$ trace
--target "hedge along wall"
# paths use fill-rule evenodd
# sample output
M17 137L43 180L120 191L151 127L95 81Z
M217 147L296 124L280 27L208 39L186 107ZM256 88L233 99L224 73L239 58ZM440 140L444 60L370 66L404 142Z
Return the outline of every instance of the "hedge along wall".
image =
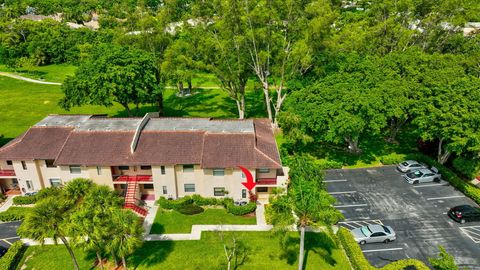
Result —
M381 268L377 268L371 265L365 257L361 249L358 244L354 239L352 234L348 230L344 228L340 228L337 235L352 265L353 269L358 270L374 270L378 269L385 270L400 270L404 269L408 267L413 267L418 270L429 270L429 268L422 262L418 260L412 259L398 260L400 261L393 262Z
M22 242L21 241L17 241L10 247L5 255L1 258L0 259L0 270L12 270L16 269L25 249Z

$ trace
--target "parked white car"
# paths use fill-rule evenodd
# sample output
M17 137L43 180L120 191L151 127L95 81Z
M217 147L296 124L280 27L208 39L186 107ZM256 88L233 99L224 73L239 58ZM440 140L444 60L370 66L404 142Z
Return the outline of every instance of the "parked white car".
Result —
M441 178L441 174L439 174L437 169L434 167L430 168L432 169L422 169L411 172L408 173L403 175L404 179L410 184L414 184L432 182L440 182Z
M426 165L421 163L414 160L409 160L402 162L397 165L397 169L401 172L407 173L405 172L410 172L421 169L427 168L427 166Z
M368 225L351 230L352 233L356 242L362 245L368 243L376 243L381 242L388 243L396 239L396 234L393 229L389 226L379 225Z

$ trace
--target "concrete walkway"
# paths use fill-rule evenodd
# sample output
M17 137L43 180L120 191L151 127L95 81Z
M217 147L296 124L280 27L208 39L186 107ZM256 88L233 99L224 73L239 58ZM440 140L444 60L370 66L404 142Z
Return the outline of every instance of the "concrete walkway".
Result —
M8 210L13 204L13 198L19 195L10 195L12 196L8 196L6 200L2 206L0 208L0 212L3 212Z
M150 234L151 228L153 224L156 214L158 210L159 206L155 204L155 201L147 201L146 203L149 209L148 208L148 213L143 222L144 235L146 235Z
M0 72L0 76L4 76L20 80L33 83L51 85L61 85L61 83L53 82L42 81L29 78L18 75L5 72Z
M257 225L262 225L260 226L267 225L265 218L265 208L263 203L259 203L257 204L256 213L256 217Z

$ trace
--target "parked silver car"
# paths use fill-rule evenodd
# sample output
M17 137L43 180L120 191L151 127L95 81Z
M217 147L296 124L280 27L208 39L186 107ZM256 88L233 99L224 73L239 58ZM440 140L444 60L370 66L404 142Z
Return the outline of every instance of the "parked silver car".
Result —
M425 168L427 168L427 166L426 165L421 163L414 160L409 160L402 162L397 165L397 169L401 172L409 172Z
M430 182L440 182L441 176L438 171L435 167L430 168L432 169L422 169L411 172L408 173L403 175L404 179L410 184L414 184Z
M396 234L393 229L389 226L379 225L368 225L351 230L352 233L356 242L362 245L368 243L375 243L382 242L387 243L396 240Z

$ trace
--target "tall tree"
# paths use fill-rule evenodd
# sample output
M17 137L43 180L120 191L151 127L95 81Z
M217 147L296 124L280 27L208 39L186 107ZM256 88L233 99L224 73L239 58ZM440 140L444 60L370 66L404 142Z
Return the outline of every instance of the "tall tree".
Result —
M56 244L59 238L61 240L68 252L72 260L75 269L79 270L79 266L70 242L67 238L68 234L67 233L69 229L69 212L70 208L68 204L64 201L58 198L53 197L49 197L42 200L35 205L18 230L20 236L33 239L43 244L46 238L53 238Z
M144 51L136 49L123 47L114 45L103 44L92 50L87 60L83 61L73 77L67 77L62 87L65 97L60 101L60 105L67 110L74 106L80 106L86 104L91 104L107 106L112 106L114 101L120 104L125 108L129 116L133 115L130 108L130 104L135 104L138 110L139 104L150 103L156 102L160 113L163 113L163 97L159 71L152 56Z

